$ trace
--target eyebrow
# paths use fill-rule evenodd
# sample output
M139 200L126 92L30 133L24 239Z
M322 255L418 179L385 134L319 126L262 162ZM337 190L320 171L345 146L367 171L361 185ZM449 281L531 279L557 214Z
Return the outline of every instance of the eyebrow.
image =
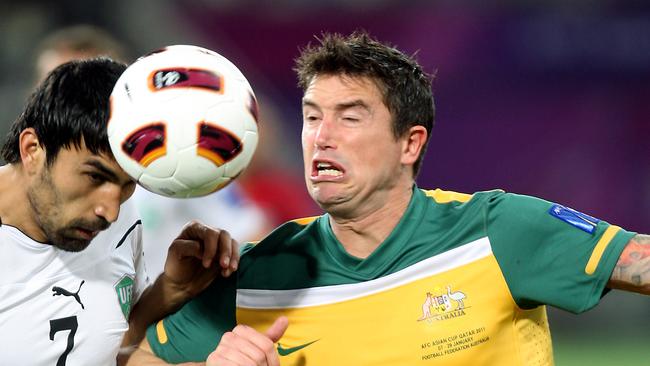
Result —
M370 108L367 103L360 99L335 104L335 109L339 111L356 107L360 107L366 110L366 111L370 111ZM308 99L303 99L302 103L303 107L312 107L317 109L321 109L316 103Z
M84 164L92 167L99 171L103 174L107 176L110 180L115 182L119 182L120 180L117 174L112 170L100 162L96 160L87 160Z

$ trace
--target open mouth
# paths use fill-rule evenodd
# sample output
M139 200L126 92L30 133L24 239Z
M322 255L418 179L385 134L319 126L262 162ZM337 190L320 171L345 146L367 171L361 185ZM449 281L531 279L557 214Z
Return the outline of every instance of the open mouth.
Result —
M76 227L77 232L79 233L81 237L88 240L93 238L97 235L98 231L88 230L80 227Z
M342 168L330 162L320 161L314 161L312 172L312 177L337 177L342 176L344 172Z

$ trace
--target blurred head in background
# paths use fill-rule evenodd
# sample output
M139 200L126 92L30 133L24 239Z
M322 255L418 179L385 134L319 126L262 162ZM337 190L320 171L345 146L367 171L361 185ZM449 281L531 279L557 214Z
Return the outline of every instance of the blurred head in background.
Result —
M121 42L117 40L110 34L101 28L91 25L76 25L61 29L51 34L42 41L37 49L38 51L35 62L35 72L36 82L43 80L48 73L56 67L61 64L74 59L85 59L100 56L107 56L116 61L127 62L129 57Z

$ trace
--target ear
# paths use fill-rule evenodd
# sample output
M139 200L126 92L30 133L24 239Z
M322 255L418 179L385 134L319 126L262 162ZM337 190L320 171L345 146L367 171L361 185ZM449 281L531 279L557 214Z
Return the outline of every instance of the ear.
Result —
M401 163L405 165L413 165L419 157L422 150L427 139L428 134L426 128L421 125L415 125L410 128L403 140Z
M37 135L33 128L27 128L22 131L19 137L19 150L21 158L21 162L24 170L28 173L33 173L38 171L43 165L45 161L45 150L41 145Z

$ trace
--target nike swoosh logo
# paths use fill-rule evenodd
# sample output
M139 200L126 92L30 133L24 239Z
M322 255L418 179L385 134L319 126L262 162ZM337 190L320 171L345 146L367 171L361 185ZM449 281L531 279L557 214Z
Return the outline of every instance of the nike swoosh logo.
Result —
M319 340L314 340L314 341L300 345L295 347L287 348L282 347L282 345L278 343L277 350L279 355L282 356L286 356L297 351L302 349L318 341Z

